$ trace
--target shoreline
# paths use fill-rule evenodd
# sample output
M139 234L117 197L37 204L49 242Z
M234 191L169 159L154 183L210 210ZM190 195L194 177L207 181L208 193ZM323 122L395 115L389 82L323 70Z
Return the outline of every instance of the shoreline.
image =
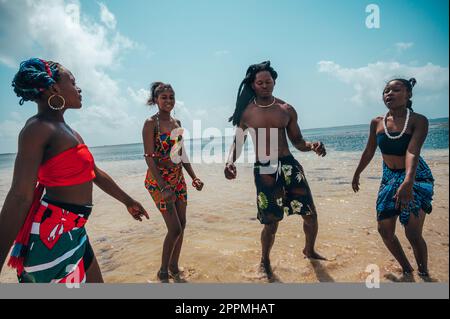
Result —
M374 205L381 176L381 157L377 155L361 176L361 191L355 195L351 189L351 177L361 153L336 152L319 159L312 154L294 154L304 168L318 210L319 230L316 247L318 252L328 258L328 262L303 259L304 235L300 216L287 216L281 221L271 256L272 266L278 282L289 283L346 282L364 282L368 274L365 269L370 265L378 265L381 282L402 281L399 267L384 245L377 231ZM253 176L252 164L245 163L237 165L238 175L237 180L229 181L223 178L223 164L193 165L197 175L206 183L203 192L196 192L190 185L190 179L185 172L188 191L187 226L179 265L184 268L187 282L194 283L267 283L267 278L259 272L260 248L259 238L262 227L256 219L256 197ZM144 187L145 165L143 160L98 162L99 166L111 175L124 190L141 202L150 214L150 220L139 223L131 218L123 205L94 187L94 211L86 227L106 283L140 283L155 282L161 256L162 244L166 231L162 217ZM449 237L448 189L449 161L448 150L424 151L422 155L429 165L436 179L432 213L425 219L424 236L428 244L430 273L433 280L449 283ZM413 267L417 269L412 251L401 227L398 223L397 235ZM0 282L17 283L14 272L5 266ZM10 179L0 189L2 203L9 187ZM419 283L424 281L415 274L412 279Z

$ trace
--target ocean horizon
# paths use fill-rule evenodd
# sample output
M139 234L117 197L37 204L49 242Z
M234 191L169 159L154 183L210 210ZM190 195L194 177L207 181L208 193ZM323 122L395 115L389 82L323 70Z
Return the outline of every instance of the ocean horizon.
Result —
M302 133L306 140L319 140L323 142L329 152L359 152L363 150L367 142L369 128L369 124L359 124L355 125L349 125L319 128L303 129ZM132 160L142 159L143 147L142 141L128 144L109 145L89 146L92 152L96 161L109 161ZM192 138L184 142L191 155L207 151L213 156L222 155L228 152L230 146L233 140L233 136L218 136L207 138ZM422 149L448 149L449 145L449 130L448 125L449 121L448 117L429 119L429 130L427 138ZM16 153L5 153L0 155L0 169L9 168L13 166ZM247 142L244 147L245 151L252 152L253 148L252 143ZM290 145L294 153L297 151Z

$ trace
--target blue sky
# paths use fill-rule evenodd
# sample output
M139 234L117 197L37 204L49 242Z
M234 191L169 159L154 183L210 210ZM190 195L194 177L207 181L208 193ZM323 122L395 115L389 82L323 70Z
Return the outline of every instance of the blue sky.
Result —
M193 120L201 120L203 128L216 127L222 131L231 125L226 121L233 111L238 86L248 65L269 59L279 74L274 94L292 104L298 111L300 128L310 128L369 123L370 119L386 111L380 96L385 81L395 76L416 77L418 82L414 91L413 109L431 118L448 117L449 88L448 81L449 37L448 1L439 0L425 1L373 1L351 0L341 1L235 0L223 1L189 0L158 1L138 0L70 1L56 0L42 1L0 0L0 153L15 152L18 132L27 118L35 113L36 107L30 102L20 107L11 87L11 80L20 61L32 56L58 61L72 70L83 92L83 110L67 112L67 122L80 132L90 146L140 142L142 124L155 110L144 105L150 83L159 80L171 83L176 91L176 115L187 129L191 129ZM378 5L380 12L380 28L366 28L366 6L371 3Z

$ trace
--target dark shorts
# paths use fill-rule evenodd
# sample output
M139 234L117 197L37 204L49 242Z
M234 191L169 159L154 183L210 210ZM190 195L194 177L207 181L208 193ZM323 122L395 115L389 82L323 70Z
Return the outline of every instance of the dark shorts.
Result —
M306 179L303 168L293 156L291 155L279 158L277 166L270 166L270 163L264 163L256 162L254 166L254 175L257 194L257 204L258 210L257 217L261 224L269 224L283 220L284 214L289 215L297 214L300 215L317 215L316 209L313 201L312 194Z

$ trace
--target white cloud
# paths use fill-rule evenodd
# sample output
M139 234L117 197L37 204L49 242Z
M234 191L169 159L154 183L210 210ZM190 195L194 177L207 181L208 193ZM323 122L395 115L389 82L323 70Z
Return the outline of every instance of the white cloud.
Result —
M104 4L100 2L99 4L100 8L100 16L101 20L107 27L111 29L115 29L117 22L114 15L109 11L105 4Z
M129 125L136 122L136 117L131 110L134 106L134 100L126 94L116 80L111 78L108 72L113 69L117 68L126 51L138 47L135 43L115 30L116 21L114 16L103 3L99 3L101 20L107 27L82 14L82 9L78 0L48 0L24 1L0 1L0 33L4 41L9 44L0 46L0 63L10 67L17 68L19 62L33 56L40 57L59 62L72 71L77 81L78 86L83 90L83 101L88 101L80 112L71 113L74 119L71 124L83 134L87 133L85 140L91 140L95 143L134 142L141 137L135 131L136 125ZM4 123L0 123L1 128L5 127Z
M395 44L395 46L398 52L400 52L400 53L410 48L415 44L411 42L399 42Z
M349 99L357 105L368 105L381 100L381 93L387 81L395 77L409 78L412 77L416 78L417 82L415 93L420 90L420 94L425 97L444 92L448 95L449 81L449 68L429 63L422 66L414 66L401 64L397 62L379 62L358 68L346 68L332 61L320 61L318 64L318 71L322 73L327 73L342 82L351 85L355 91L354 95Z
M127 92L131 98L133 102L137 104L144 105L146 104L150 94L150 91L142 88L138 90L135 90L129 87L127 88Z
M192 111L186 104L184 101L176 100L175 109L174 107L175 112L175 116L179 119L183 119L184 123L188 122L188 123L192 124L193 120L197 119Z

